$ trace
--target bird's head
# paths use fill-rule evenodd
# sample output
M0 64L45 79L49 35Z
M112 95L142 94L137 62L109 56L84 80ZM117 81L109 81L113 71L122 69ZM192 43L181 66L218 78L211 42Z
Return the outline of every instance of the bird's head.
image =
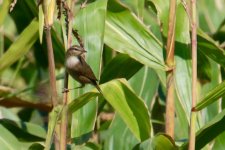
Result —
M66 55L67 57L72 56L79 56L87 51L83 50L85 49L77 45L75 45L71 47L67 50Z

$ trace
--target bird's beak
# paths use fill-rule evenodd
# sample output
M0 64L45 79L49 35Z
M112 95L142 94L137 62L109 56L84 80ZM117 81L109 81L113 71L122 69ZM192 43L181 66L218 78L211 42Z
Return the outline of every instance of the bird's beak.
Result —
M87 51L86 50L82 50L82 53L86 53Z

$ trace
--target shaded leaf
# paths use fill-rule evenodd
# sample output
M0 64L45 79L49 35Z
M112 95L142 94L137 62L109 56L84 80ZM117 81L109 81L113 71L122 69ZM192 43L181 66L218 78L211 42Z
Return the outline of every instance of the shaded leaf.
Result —
M17 122L11 120L5 119L1 119L0 122L0 124L9 130L18 140L23 141L29 142L34 141L44 141L45 135L46 134L44 129L41 127L37 125L31 123Z
M223 50L224 49L221 49L215 41L209 37L209 36L199 29L198 32L198 37L197 35L198 43L197 41L198 50L202 52L205 55L221 65L221 66L225 67L225 54Z
M44 150L44 146L38 143L35 143L31 145L28 150Z
M100 83L105 83L103 82L109 81L116 78L126 78L127 80L133 76L143 65L138 62L135 60L131 58L127 55L123 54L119 54L114 58L105 66L103 71L101 77Z

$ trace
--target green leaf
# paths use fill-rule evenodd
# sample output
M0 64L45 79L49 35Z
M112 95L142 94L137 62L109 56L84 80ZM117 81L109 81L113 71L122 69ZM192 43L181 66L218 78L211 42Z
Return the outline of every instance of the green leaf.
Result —
M31 123L17 122L11 120L5 119L1 119L0 122L0 124L10 131L13 134L21 141L25 141L29 142L34 141L44 141L44 139L46 135L45 130L41 127L37 125Z
M130 88L126 80L122 79L117 79L119 80L115 80L105 83L100 86L102 90L104 98L108 101L120 116L126 124L128 127L138 140L144 140L150 137L151 129L150 120L150 116L147 107L144 103L144 101L135 95L135 94ZM72 113L73 112L85 105L86 103L90 101L90 99L95 97L98 94L95 92L89 92L72 101L69 105L69 109Z
M158 134L152 138L147 140L143 142L139 145L139 150L148 150L146 149L151 150L178 150L178 148L175 144L175 143L172 139L172 138L165 134Z
M120 54L115 57L105 66L103 71L101 77L100 83L104 83L113 79L118 78L126 78L127 80L133 76L138 70L140 70L143 65L138 62L135 60L129 57L128 55L124 54Z
M220 150L224 148L225 146L225 132L221 133L215 140L215 142L212 149L215 150Z
M189 46L190 42L189 23L189 19L183 6L180 1L177 1L176 19L175 40L175 70L174 74L175 88L177 96L177 100L175 102L176 112L178 117L179 122L178 127L182 124L182 127L188 127L188 121L190 116L191 102L191 67L192 67L190 59L191 59L190 47ZM152 0L153 3L157 11L157 14L160 21L162 25L163 35L164 38L167 38L168 30L169 5L169 1L159 0ZM178 135L188 135L188 131L186 130L180 130L178 129L180 128L175 128L175 134Z
M201 83L204 84L211 81L212 75L212 70L210 62L208 57L207 57L199 51L198 50L197 57L198 55L197 68L198 68L197 71L197 76Z
M144 66L129 80L130 86L131 84L132 89L134 89L135 93L137 93L145 102L149 109L156 94L158 90L159 82L160 82L158 77L155 71L155 70L152 69L146 66ZM151 88L149 88L149 83L151 83Z
M103 91L104 98L107 100L120 116L137 139L142 141L150 137L151 130L150 119L149 113L147 107L141 99L132 91L128 85L128 84L125 79L121 79L119 80L114 80L105 84L101 85L101 87Z
M139 143L139 142L129 129L117 112L109 128L100 132L100 141L104 143L103 148L103 149L120 150L131 150L135 145ZM121 138L118 138L119 137Z
M96 98L99 94L98 92L89 92L87 93L86 93L80 96L74 100L70 102L69 106L67 107L69 107L69 111L72 113L73 113L84 106L85 105L92 100L94 99L92 98Z
M79 11L76 17L75 22L75 26L74 28L78 30L78 32L83 40L85 49L87 51L86 58L87 63L90 65L93 71L97 78L99 78L101 70L101 68L100 70L103 47L103 42L105 25L105 21L107 5L107 0L99 0L92 3L90 3L84 8ZM72 117L72 124L71 128L72 128L71 134L72 138L78 138L83 135L85 135L91 132L94 128L97 115L97 101L92 101L74 113ZM94 87L88 86L84 87L84 91L88 91L89 89ZM72 99L75 95L80 95L74 91ZM75 86L79 86L78 84L72 85ZM78 91L80 90L75 90ZM81 92L82 94L82 89Z
M0 133L1 131L0 137L0 141L1 149L6 150L12 150L21 149L22 147L22 145L11 132L8 131L4 126L0 125Z
M42 43L43 37L44 23L44 16L42 8L42 5L39 5L39 12L38 10L39 14L38 13L39 21L39 38L41 45Z
M224 81L209 92L202 98L198 101L200 101L196 106L195 108L194 106L194 110L198 111L206 107L212 103L216 101L221 97L224 96L225 92L225 81Z
M105 36L104 40L106 44L114 50L119 52L122 53L127 54L132 58L139 62L155 69L161 70L165 70L167 68L166 67L163 60L162 45L161 44L155 37L147 28L146 26L141 23L138 19L129 12L127 11L117 13L109 12L107 14Z
M222 48L219 47L217 43L206 34L202 31L199 28L198 33L198 38L197 36L198 42L197 41L198 50L200 51L205 55L221 65L221 66L225 67L225 54Z
M31 145L28 150L44 150L44 146L38 143L35 143Z
M10 2L10 0L3 0L5 1L1 2L0 7L0 27L3 23L5 18L6 17L9 10Z
M210 33L214 33L216 31L223 20L224 18L224 14L223 9L225 6L225 2L223 1L218 1L204 0L200 0L202 1L197 1L197 5L201 7L198 7L199 24L200 28L204 30L205 32Z
M50 150L54 134L55 128L56 125L62 111L62 106L58 105L58 106L53 108L49 115L48 130L45 143L45 150Z
M196 149L200 149L202 148L216 137L222 133L223 131L224 133L225 128L224 123L225 125L225 111L224 109L221 113L216 116L209 122L205 125L198 131L197 130L196 137ZM183 144L181 148L183 149L187 149L188 147L188 142L187 142Z
M32 46L37 39L38 37L38 22L35 18L26 28L20 35L18 38L3 55L0 59L0 72L11 65L15 62L20 58L25 55Z
M145 4L145 0L131 0L133 1L129 0L124 0L120 2L124 4L122 5L126 5L132 12L134 12L139 19L143 19L144 10Z

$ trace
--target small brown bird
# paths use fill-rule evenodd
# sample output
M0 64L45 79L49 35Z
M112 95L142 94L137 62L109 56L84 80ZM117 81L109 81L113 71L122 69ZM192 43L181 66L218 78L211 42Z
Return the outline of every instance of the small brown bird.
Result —
M77 81L81 84L81 86L76 88L81 88L85 86L85 84L91 84L95 86L100 93L102 93L102 92L97 82L98 81L93 72L90 66L89 66L81 55L86 52L82 47L75 45L68 49L66 53L66 62L65 64L67 72Z

